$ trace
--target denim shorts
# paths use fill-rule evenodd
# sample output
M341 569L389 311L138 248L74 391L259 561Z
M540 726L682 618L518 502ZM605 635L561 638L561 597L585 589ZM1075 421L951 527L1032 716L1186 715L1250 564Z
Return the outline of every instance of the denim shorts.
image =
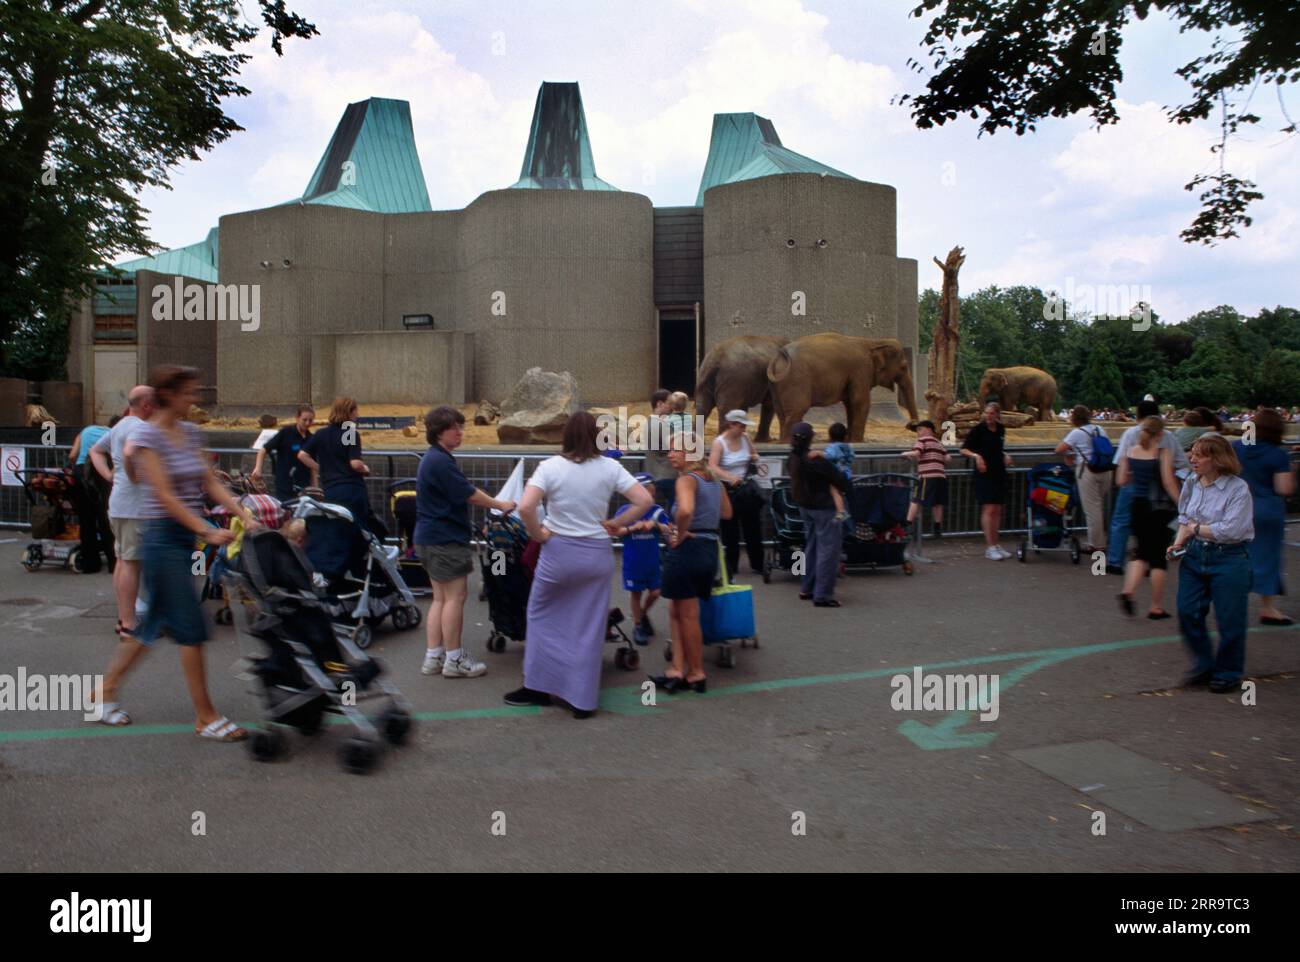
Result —
M144 523L141 539L141 578L144 594L148 600L147 612L136 630L136 637L144 644L151 644L164 629L181 645L196 645L206 641L208 636L193 571L196 536L192 531L171 519L155 519Z

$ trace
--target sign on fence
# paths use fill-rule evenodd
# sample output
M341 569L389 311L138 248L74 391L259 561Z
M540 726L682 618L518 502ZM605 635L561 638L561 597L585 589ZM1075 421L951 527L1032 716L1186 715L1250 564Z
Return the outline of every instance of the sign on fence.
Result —
M4 486L21 486L21 482L16 472L24 470L26 466L26 451L24 447L16 446L5 446L0 449L0 483Z

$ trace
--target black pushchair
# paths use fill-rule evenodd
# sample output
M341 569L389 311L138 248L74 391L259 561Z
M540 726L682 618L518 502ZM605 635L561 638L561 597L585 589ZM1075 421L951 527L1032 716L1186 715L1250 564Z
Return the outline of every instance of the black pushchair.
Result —
M1022 563L1027 562L1030 549L1035 555L1044 552L1068 552L1073 563L1078 564L1082 553L1078 537L1069 534L1070 523L1080 505L1073 467L1058 463L1045 463L1032 466L1027 474L1028 482L1026 505L1028 536L1017 544L1016 557Z
M240 638L251 635L265 645L266 655L252 658L249 677L255 681L264 703L265 728L254 733L249 745L256 760L269 762L284 753L288 742L281 726L291 727L308 736L319 731L325 713L339 714L352 726L352 734L341 746L341 762L348 771L361 774L374 767L383 738L393 745L404 744L412 724L411 708L399 691L382 677L382 666L353 643L333 622L333 604L314 586L313 571L304 554L277 530L257 529L244 535L241 552L229 562L224 584L236 612L235 625ZM364 700L383 700L383 710L372 720L359 707Z
M890 567L901 567L906 575L914 574L914 565L906 558L907 540L907 517L914 478L909 475L884 473L854 477L846 497L852 524L852 534L844 537L843 548L846 567L851 570Z
M774 544L765 547L763 581L770 584L772 572L776 570L791 570L795 560L795 552L804 550L806 537L804 524L799 508L792 502L789 481L784 479L774 479L768 509L773 528Z
M482 530L483 542L480 558L480 566L492 630L486 645L488 650L495 653L505 652L507 641L524 642L526 637L528 602L539 546L529 539L523 523L514 516L489 513ZM618 607L607 612L606 642L619 643L614 662L620 670L634 670L640 666L640 654L620 625L626 618Z

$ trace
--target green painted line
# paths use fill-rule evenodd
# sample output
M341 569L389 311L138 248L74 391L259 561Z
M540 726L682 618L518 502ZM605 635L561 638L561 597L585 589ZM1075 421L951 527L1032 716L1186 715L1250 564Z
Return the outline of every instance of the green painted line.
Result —
M967 658L919 664L926 671L1030 659L1028 663L1000 678L999 692L1008 689L1024 677L1044 667L1091 654L1136 648L1181 641L1180 634L1061 648L979 655ZM192 724L171 724L112 726L90 725L74 728L0 732L0 744L133 735L181 734L194 732ZM769 680L711 689L706 695L680 696L694 700L874 679L913 671L917 664L900 667ZM918 745L927 741L934 747L975 747L991 741L995 733L962 733L957 731L973 712L952 712L950 716L930 727L909 720L903 724ZM641 685L602 689L599 708L613 713L632 715L657 713L677 695L650 707L641 704ZM502 707L413 713L413 719L421 721L445 721L532 716L542 713L541 707ZM1249 633L1300 630L1300 625L1249 628ZM932 735L920 734L913 725L928 730ZM239 723L245 727L257 728L258 722ZM344 719L330 718L331 723L342 723Z

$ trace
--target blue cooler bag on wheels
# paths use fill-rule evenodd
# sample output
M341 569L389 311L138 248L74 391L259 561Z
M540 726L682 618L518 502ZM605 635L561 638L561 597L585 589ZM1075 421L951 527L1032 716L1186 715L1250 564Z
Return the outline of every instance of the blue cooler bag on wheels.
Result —
M700 620L704 643L709 644L749 638L755 636L755 627L752 586L730 584L722 557L722 548L719 544L719 558L722 577L722 584L713 588L711 596L700 604Z

